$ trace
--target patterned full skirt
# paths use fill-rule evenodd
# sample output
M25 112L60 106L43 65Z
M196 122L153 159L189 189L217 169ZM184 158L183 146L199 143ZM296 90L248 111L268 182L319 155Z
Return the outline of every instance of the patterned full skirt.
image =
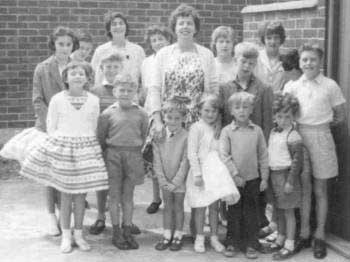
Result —
M108 189L108 177L100 146L95 136L87 137L77 137L51 136L46 139L37 147L31 151L23 162L20 174L48 186L51 186L62 192L66 193L75 194Z

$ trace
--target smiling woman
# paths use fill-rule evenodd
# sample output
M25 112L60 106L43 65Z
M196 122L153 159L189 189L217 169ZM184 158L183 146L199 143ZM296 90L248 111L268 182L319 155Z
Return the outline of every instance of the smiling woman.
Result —
M95 85L100 86L103 81L103 74L101 70L101 61L105 58L113 54L118 53L124 55L124 71L129 73L133 78L135 82L139 83L140 77L141 64L145 57L145 53L141 46L130 42L126 39L129 33L129 25L126 18L122 13L116 12L112 12L105 15L105 24L106 34L110 41L97 47L92 58L91 63L93 68L95 72Z
M176 36L177 40L174 44L164 47L156 54L156 63L152 78L150 82L150 87L147 99L149 98L150 112L155 121L152 130L156 136L161 135L163 127L160 111L163 103L167 100L173 97L180 97L188 102L189 113L186 120L186 127L198 119L198 104L203 94L213 92L216 88L216 78L214 62L214 57L211 51L195 42L194 36L199 32L200 26L199 14L194 8L184 3L174 10L170 17L169 26Z

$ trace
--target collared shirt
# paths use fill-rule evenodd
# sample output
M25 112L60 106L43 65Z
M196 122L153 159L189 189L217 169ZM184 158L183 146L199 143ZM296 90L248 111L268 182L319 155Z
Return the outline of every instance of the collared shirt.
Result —
M262 179L267 180L268 176L268 151L263 133L260 127L250 122L247 126L243 127L236 124L234 120L232 123L228 125L222 130L220 138L220 156L232 175L238 175L246 181L257 179L260 175ZM236 174L236 169L239 173Z
M229 106L228 101L231 95L237 92L245 91L254 95L255 96L255 100L253 112L250 119L256 124L260 126L263 130L266 140L268 137L273 124L272 117L272 112L273 94L271 88L262 83L258 78L252 75L249 81L247 88L243 89L241 85L238 83L237 79L225 85L221 85L219 91L219 97L224 107L223 118L222 122L224 126L232 122L233 118L231 114L231 110Z
M259 79L272 88L273 92L277 92L281 90L283 88L284 80L284 70L282 64L282 62L277 60L275 64L272 65L267 55L266 49L264 49L259 51L259 54L256 67L255 68L255 74Z
M118 146L139 147L143 146L144 142L146 138L148 125L148 117L146 113L142 108L135 104L134 104L129 108L123 108L119 106L118 101L105 110L99 117L98 128L98 138L103 149L109 146L113 147Z
M300 105L300 115L297 119L298 124L314 125L329 124L333 119L333 108L346 102L341 90L336 82L320 73L318 76L311 80L309 80L303 75L296 81L288 83L285 87L284 92L292 94L298 98Z

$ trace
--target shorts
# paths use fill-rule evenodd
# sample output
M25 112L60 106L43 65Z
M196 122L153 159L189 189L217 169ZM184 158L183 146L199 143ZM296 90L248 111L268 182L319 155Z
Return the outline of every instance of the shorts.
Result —
M108 174L109 184L110 190L121 190L124 183L129 182L134 185L139 185L144 183L144 178L145 174L144 169L144 164L141 152L141 147L108 147L105 153L105 158L106 166Z

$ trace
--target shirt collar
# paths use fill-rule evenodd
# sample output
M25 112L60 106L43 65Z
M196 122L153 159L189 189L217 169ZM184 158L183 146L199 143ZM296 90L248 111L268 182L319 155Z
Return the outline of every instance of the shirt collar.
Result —
M166 136L169 138L175 136L179 131L179 130L171 132L168 128L167 126L166 129Z
M256 79L256 78L253 73L252 73L248 82L247 88L245 89L241 86L238 80L240 79L238 79L238 75L236 72L236 76L234 82L238 87L245 91L249 89L254 83Z
M275 64L272 68L267 54L267 52L265 48L261 50L259 54L260 61L271 71L284 71L282 66L282 62L280 61Z
M300 77L300 81L305 82L314 82L319 85L322 83L324 77L322 73L319 73L314 79L310 80L306 78L304 74Z
M104 86L108 85L106 86L112 86L113 84L109 82L108 82L106 78L104 78L102 82L102 85Z
M231 124L232 130L236 130L240 128L242 128L238 125L237 125L235 121L233 120ZM252 121L250 119L247 126L248 127L253 129L254 127L254 125Z
M115 103L110 106L113 108L120 108L119 103L117 100ZM139 105L134 102L132 102L132 106L130 107L135 107L139 108Z

